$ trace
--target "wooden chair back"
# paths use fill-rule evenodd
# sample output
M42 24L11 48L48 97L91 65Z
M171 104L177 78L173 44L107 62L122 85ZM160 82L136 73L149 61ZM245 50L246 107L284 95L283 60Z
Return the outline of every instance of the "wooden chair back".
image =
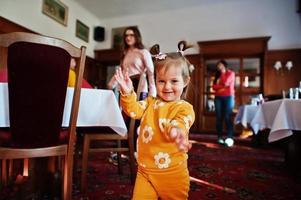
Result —
M0 35L0 46L6 48L5 53L7 57L6 61L8 77L9 109L10 126L8 131L9 137L4 146L0 147L0 158L2 161L2 170L1 177L4 182L7 177L5 169L7 165L6 160L40 157L64 156L64 161L62 199L71 199L73 160L74 145L76 137L76 126L85 59L85 47L78 48L63 40L31 33L16 32ZM64 133L61 126L65 102L71 57L75 58L77 62L76 73L76 84L74 91L69 125Z

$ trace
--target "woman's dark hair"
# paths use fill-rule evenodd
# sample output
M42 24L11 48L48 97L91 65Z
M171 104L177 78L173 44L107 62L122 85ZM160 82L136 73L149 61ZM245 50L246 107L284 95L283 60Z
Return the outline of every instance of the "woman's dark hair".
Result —
M144 49L144 46L142 42L142 38L141 34L139 30L136 26L132 26L125 28L125 29L123 33L123 50L127 50L129 47L127 43L126 42L126 33L128 30L132 30L134 33L134 37L136 42L135 42L134 46L139 49Z
M228 68L228 63L226 61L222 59L223 60L219 60L216 65L217 66L218 64L222 64L226 67L224 68Z
M224 60L219 60L216 65L216 70L214 79L213 83L216 84L218 79L220 78L221 74L220 69L219 71L217 67L219 64L223 64L227 70L228 66L228 63Z
M126 33L128 30L132 30L134 34L135 42L134 47L138 49L143 49L145 48L142 42L142 38L141 34L139 30L136 26L132 26L125 28L125 29L123 33L123 43L121 51L121 64L123 60L128 49L129 49L129 45L126 42Z

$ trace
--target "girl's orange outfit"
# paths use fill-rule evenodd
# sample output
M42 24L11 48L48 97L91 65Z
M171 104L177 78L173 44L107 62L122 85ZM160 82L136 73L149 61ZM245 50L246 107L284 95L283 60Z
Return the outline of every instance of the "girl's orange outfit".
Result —
M138 165L138 172L134 191L133 198L138 200L155 199L161 198L162 200L167 199L176 199L183 200L188 198L189 184L189 173L187 167L187 160L188 156L186 152L180 150L174 141L170 137L169 135L171 128L175 127L183 130L186 134L188 143L188 136L189 130L195 119L195 114L192 105L183 100L170 102L166 102L158 98L149 96L148 98L142 101L136 102L136 95L133 91L129 96L121 95L121 105L126 113L133 118L142 120L138 132L138 142L137 147L138 155L137 159Z

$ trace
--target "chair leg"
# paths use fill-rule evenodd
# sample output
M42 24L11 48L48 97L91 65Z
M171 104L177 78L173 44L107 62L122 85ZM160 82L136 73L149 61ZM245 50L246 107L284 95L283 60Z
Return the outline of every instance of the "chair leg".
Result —
M49 157L48 160L48 171L54 174L56 170L56 157Z
M12 177L13 171L13 159L10 159L9 162L8 175L8 177Z
M117 152L117 156L118 168L118 172L119 174L123 174L122 167L121 156L121 152ZM117 140L117 144L118 148L121 148L121 140Z
M83 194L86 194L87 192L87 171L88 159L90 144L90 140L87 135L84 135L83 149L82 154L82 164L81 181L81 190Z
M6 159L2 159L2 165L1 178L4 185L8 184L7 183L7 168Z
M130 167L131 179L131 183L133 184L135 183L136 175L136 167L135 163L136 161L134 156L134 152L130 153L132 152L129 152L129 161Z
M23 159L23 176L28 176L28 175L29 171L28 173L29 169L29 160L30 159L27 158Z
M58 162L57 165L58 170L61 171L61 176L64 177L65 176L64 172L65 173L64 169L65 163L66 159L65 161L65 156L59 156L57 162Z
M73 175L73 162L74 150L73 146L69 145L69 147L66 157L65 155L64 172L64 181L63 196L63 200L72 200L72 193Z
M131 179L131 183L133 184L135 183L136 175L136 160L134 156L134 139L132 134L129 134L128 137L129 154L129 161L130 167Z
M78 174L76 170L79 169L80 165L79 163L80 161L80 155L83 153L81 152L83 147L82 146L82 136L81 134L77 134L77 141L75 145L74 160L74 178L77 180L79 180Z
M63 178L62 182L63 180L62 187L62 198L63 200L67 200L68 198L68 168L66 164L65 164L63 168L63 172L64 170L63 174L64 174ZM67 156L65 156L64 163L67 162Z

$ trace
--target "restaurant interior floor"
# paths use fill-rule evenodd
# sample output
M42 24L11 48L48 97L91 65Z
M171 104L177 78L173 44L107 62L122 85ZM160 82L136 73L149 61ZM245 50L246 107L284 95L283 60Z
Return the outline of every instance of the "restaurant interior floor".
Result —
M250 138L235 138L235 145L231 148L216 144L216 135L196 134L191 134L191 139L194 143L192 148L189 152L189 169L191 178L191 185L189 195L189 200L211 199L218 200L282 200L286 199L293 200L301 199L301 182L300 169L287 163L286 158L286 154L284 150L285 142L281 142L270 144L254 143L254 139ZM124 162L122 175L118 174L117 166L109 161L109 153L92 153L89 160L88 181L88 192L87 196L80 193L79 184L80 166L75 171L73 190L73 200L80 200L87 199L92 200L124 200L131 199L131 195L133 187L130 183L129 165ZM32 189L30 178L20 184L13 183L10 187L1 187L0 200L9 199L13 200L16 199L60 199L53 197L54 192L58 193L58 184L53 183L53 181L43 182L48 186L43 188L47 188L49 192L34 198ZM51 182L54 186L48 187Z

